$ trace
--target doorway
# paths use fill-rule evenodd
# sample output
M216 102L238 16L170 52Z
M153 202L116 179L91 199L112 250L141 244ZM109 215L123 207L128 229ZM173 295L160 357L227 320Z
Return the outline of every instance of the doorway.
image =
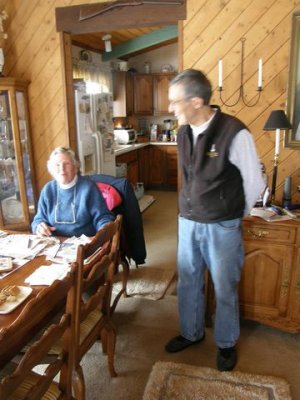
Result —
M156 4L145 0L136 6L134 2L130 5L122 6L120 1L108 3L82 4L84 5L56 8L56 21L57 31L61 32L61 41L65 87L65 98L67 114L67 127L69 134L69 145L76 149L76 137L75 110L73 85L72 62L72 35L89 33L101 31L107 31L152 26L178 24L178 62L179 70L182 69L182 30L181 21L186 18L186 0L165 0Z

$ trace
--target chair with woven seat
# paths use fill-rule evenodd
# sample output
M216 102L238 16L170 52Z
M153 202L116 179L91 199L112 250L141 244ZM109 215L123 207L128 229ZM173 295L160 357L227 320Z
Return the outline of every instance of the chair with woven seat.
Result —
M52 285L41 290L36 297L28 301L18 318L7 328L0 330L2 348L12 347L14 342L13 338L17 335L24 336L24 328L33 327L39 322L38 317L42 310L44 316L53 311L53 304L51 300L55 295L64 300L65 310L62 317L42 330L42 334L31 342L17 363L9 362L0 372L0 400L31 400L50 399L54 400L67 399L74 399L72 392L73 381L77 379L75 368L75 350L76 346L75 309L77 302L76 296L78 292L78 266L74 262L68 275L61 281L55 281ZM41 364L51 347L57 342L61 342L61 351L51 361L43 374L33 371L34 367ZM54 383L54 378L59 373L59 381Z
M103 353L107 354L108 366L111 377L117 376L114 366L114 357L116 338L116 329L111 318L111 302L114 271L116 260L116 247L118 244L120 228L122 216L118 216L114 222L108 223L98 231L90 243L78 246L76 263L78 264L80 274L79 279L78 291L75 321L76 337L78 337L78 345L75 349L75 366L77 379L73 383L75 384L74 391L76 398L81 400L85 398L85 391L84 372L80 364L82 358L97 340L101 339ZM58 346L54 346L49 352L46 362L54 355L62 351Z

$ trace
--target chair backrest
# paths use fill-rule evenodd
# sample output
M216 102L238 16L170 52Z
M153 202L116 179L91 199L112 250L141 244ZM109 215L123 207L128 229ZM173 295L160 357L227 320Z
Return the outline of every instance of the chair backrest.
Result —
M2 349L12 347L14 342L13 338L17 336L22 336L37 324L39 328L42 332L41 336L33 340L30 345L22 356L18 364L10 363L10 367L16 364L16 368L2 379L0 383L0 399L18 398L18 393L22 393L23 398L30 400L36 400L41 399L46 392L51 393L58 392L63 399L72 399L72 380L75 364L75 354L74 350L76 347L75 338L75 315L76 297L78 281L78 267L76 263L71 264L71 270L65 278L61 281L55 281L51 286L43 288L37 295L27 303L16 320L7 328L0 330L0 336ZM65 305L65 311L59 320L52 321L51 324L45 323L46 330L43 332L43 326L40 321L41 315L50 316L54 310L53 298L61 298ZM43 374L39 374L32 371L35 366L42 364L49 351L58 341L62 344L62 351L53 358ZM53 384L53 380L58 373L60 373L59 384Z
M97 232L91 242L84 245L80 245L77 250L77 257L76 261L79 267L81 274L79 286L80 294L77 298L79 302L77 307L76 318L76 333L79 342L79 346L76 350L76 365L79 375L81 374L80 360L84 355L100 336L102 329L111 330L112 325L110 311L110 306L112 291L112 284L116 260L116 252L119 239L120 225L122 220L122 216L117 216L116 220L107 224ZM113 364L113 354L110 354L110 359L109 364L111 375L115 375ZM113 336L116 333L112 332Z

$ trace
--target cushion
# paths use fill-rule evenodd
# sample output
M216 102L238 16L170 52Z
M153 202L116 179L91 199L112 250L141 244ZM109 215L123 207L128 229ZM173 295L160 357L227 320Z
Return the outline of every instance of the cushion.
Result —
M107 206L110 211L122 204L122 198L119 192L112 186L108 184L97 182L96 184L100 190L106 202Z

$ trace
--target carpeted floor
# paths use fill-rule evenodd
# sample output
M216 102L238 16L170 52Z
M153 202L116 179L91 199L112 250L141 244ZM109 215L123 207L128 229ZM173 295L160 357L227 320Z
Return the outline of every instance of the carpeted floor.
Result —
M145 298L131 297L120 300L114 315L114 320L118 331L116 347L115 366L118 374L118 378L110 378L108 373L106 359L101 352L101 343L96 343L84 359L83 366L86 381L87 395L87 400L141 400L153 365L158 361L164 361L188 364L201 367L215 368L216 356L216 349L213 338L213 332L212 328L207 328L205 341L182 352L174 354L165 353L164 344L173 336L178 334L177 300L175 294L175 286L169 288L165 297L160 300L150 300ZM250 321L241 321L241 335L238 347L238 361L235 371L253 374L269 375L285 379L289 383L293 400L300 400L300 334L290 334ZM139 268L160 268L176 271L177 217L177 194L172 192L150 192L156 197L156 201L143 215L145 235L147 246L147 263Z

